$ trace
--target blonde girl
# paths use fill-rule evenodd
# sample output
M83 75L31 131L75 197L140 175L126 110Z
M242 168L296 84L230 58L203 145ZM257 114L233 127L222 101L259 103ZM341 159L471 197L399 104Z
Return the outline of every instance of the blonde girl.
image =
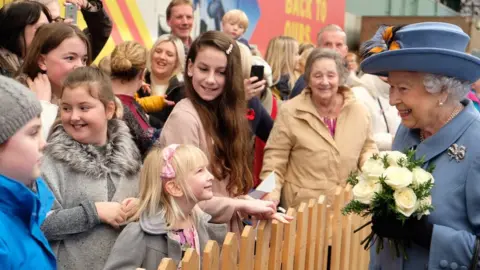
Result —
M279 36L270 40L267 49L265 59L272 69L272 74L274 86L274 91L278 98L282 100L287 100L296 80L295 72L295 67L299 57L298 50L298 43L294 38L286 36Z
M227 225L217 223L229 221L215 219L202 211L196 203L213 198L213 176L208 169L208 160L205 154L198 148L192 145L181 145L173 144L163 149L153 148L146 158L140 176L140 208L131 219L132 223L128 224L117 239L104 269L127 270L139 267L149 270L156 270L162 259L167 257L172 259L177 263L179 270L181 266L179 263L183 256L183 252L189 247L194 248L200 256L208 240L215 240L219 243L223 242L227 229Z
M138 185L137 177L141 167L140 154L129 133L129 129L123 121L116 119L116 104L109 77L98 68L90 67L81 67L71 72L65 80L63 87L59 94L60 100L60 122L53 127L41 164L42 175L55 197L54 205L43 224L42 228L57 257L58 269L102 269L113 245L120 231L118 229L135 210Z

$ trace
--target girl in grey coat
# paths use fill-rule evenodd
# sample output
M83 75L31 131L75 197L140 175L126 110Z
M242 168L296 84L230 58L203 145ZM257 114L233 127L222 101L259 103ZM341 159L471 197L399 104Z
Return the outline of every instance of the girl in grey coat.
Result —
M136 204L136 199L138 188L138 175L141 165L139 152L124 122L115 118L115 105L109 77L93 67L83 67L75 70L69 75L64 83L60 113L61 124L55 125L50 135L41 166L41 170L44 178L55 197L54 205L43 224L42 229L56 254L58 269L102 269L113 245L120 232L119 227L128 217Z
M128 270L140 267L150 270L156 270L163 258L172 258L181 269L180 262L186 249L190 247L195 249L200 255L209 239L216 240L219 244L223 243L227 228L227 224L214 224L210 222L225 223L231 219L216 220L202 211L197 205L198 202L211 199L213 195L212 186L213 176L207 169L208 159L200 149L192 145L170 145L164 149L154 148L145 159L140 178L140 197L139 210L132 218L133 222L127 225L118 238L112 250L104 269L109 270Z

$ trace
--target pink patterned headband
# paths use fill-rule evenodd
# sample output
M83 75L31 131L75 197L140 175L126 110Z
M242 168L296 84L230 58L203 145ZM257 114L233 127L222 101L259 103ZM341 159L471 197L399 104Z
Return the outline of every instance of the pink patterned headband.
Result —
M162 169L161 174L162 179L170 179L174 178L176 174L171 163L171 159L172 159L179 144L172 144L165 148L162 152L164 161L164 165Z

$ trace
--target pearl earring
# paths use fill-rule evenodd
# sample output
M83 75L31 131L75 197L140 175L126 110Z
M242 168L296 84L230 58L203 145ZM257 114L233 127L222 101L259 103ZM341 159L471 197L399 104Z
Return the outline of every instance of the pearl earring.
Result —
M444 103L440 101L439 102L439 106L443 106Z

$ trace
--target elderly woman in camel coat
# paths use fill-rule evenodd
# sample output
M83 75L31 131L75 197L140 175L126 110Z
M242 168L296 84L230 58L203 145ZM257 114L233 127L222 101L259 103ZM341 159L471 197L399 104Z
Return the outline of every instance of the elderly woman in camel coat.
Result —
M273 170L276 175L276 189L268 196L274 200L280 200L281 207L296 207L303 201L326 194L330 204L337 187L343 187L350 172L361 167L367 158L378 151L372 135L369 113L363 104L355 99L354 95L350 89L344 86L348 73L340 55L330 49L315 49L307 60L305 76L308 86L302 93L282 106L266 146L261 179L265 179Z

